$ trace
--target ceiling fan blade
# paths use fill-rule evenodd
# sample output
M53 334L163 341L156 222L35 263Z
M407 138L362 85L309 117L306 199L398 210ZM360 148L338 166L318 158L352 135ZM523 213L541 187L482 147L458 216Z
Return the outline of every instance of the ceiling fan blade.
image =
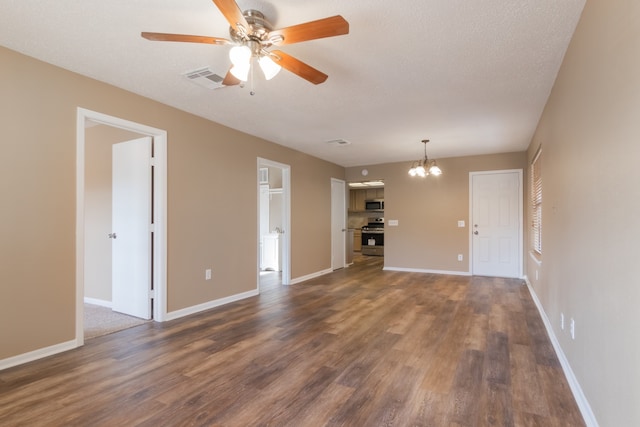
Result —
M304 41L347 34L349 31L349 24L342 16L338 15L331 17L305 23L271 31L267 38L271 40L276 40L281 36L283 41L273 41L277 45L283 45L296 43Z
M324 82L328 77L327 75L297 59L281 51L272 51L270 54L271 59L282 67L314 84L319 84Z
M184 42L199 43L220 45L233 44L230 40L222 38L203 36L164 33L142 32L141 36L146 39L153 41L165 41Z
M248 30L249 26L241 10L238 6L234 0L212 0L224 16L234 30L238 31L238 25L244 26L244 30Z
M226 75L222 82L222 85L227 86L239 85L242 81L240 80L233 75L229 70Z

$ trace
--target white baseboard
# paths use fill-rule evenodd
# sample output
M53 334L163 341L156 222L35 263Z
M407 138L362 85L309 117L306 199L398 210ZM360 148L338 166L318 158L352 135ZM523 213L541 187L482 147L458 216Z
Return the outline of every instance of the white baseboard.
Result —
M112 302L110 301L99 299L87 297L84 297L84 302L90 304L101 306L109 308L112 308Z
M293 279L290 282L291 285L306 281L330 273L334 270L330 269L326 269L318 272L303 276Z
M12 367L30 362L76 348L78 345L76 340L73 340L61 343L22 354L8 358L0 360L0 370L3 370Z
M471 272L459 271L453 271L437 270L425 269L405 268L401 267L385 266L382 270L393 271L408 272L423 273L427 273L448 275L471 276Z
M46 357L76 348L80 346L76 340L72 340L19 355L0 360L0 370L5 369ZM168 313L164 321L172 320L193 314L246 298L258 295L258 290L253 290L247 292L216 300ZM111 302L89 298L83 300L88 303L111 307Z
M226 304L247 298L258 295L259 293L257 289L255 290L249 291L242 293L219 299L200 304L175 311L168 312L163 320L164 321L168 321L180 318L214 308Z
M523 276L534 302L539 312L551 341L564 373L587 427L599 427L598 423L585 395L584 394L580 385L572 370L568 360L562 349L549 320L540 301L527 276Z

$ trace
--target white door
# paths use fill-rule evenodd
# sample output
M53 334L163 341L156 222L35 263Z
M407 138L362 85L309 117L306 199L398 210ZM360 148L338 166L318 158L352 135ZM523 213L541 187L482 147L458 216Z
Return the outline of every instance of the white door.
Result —
M506 277L521 277L522 249L521 237L522 205L522 171L499 171L487 173L471 173L471 204L472 216L471 220L472 258L472 273L476 275Z
M331 178L331 222L332 226L331 230L332 236L332 270L344 268L346 264L345 256L346 248L346 203L345 182Z
M259 205L259 225L260 247L260 269L263 270L267 269L266 256L265 249L266 251L265 242L265 236L269 234L270 208L270 203L269 184L260 184Z
M113 145L112 154L113 163L112 170L112 229L113 235L112 252L113 263L112 272L112 307L114 311L146 319L151 319L151 235L150 226L152 222L151 213L151 154L152 138L143 138Z

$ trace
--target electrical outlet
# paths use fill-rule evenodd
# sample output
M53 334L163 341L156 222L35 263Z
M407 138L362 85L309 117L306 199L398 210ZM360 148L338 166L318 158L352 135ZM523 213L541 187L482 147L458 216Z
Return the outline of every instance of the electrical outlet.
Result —
M211 280L212 276L212 270L210 269L206 269L205 272L205 280Z
M565 328L565 320L563 312L562 314L561 312L560 317L561 329L564 330Z
M458 254L458 258L457 256L458 261L463 261L463 254Z
M570 320L570 331L571 337L574 341L575 339L575 321L572 317Z

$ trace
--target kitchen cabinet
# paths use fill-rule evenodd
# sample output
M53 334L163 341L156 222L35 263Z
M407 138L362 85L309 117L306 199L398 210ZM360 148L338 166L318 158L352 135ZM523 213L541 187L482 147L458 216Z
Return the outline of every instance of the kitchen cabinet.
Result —
M370 189L363 190L365 191L365 200L383 199L384 197L383 189L372 188Z
M353 238L353 250L359 252L360 252L362 247L361 234L362 233L360 229L354 229Z
M349 211L357 212L361 211L365 211L365 200L384 199L384 188L371 188L369 189L362 189L350 190L349 207Z
M350 190L350 204L349 209L352 211L365 211L365 203L366 195L365 190Z

